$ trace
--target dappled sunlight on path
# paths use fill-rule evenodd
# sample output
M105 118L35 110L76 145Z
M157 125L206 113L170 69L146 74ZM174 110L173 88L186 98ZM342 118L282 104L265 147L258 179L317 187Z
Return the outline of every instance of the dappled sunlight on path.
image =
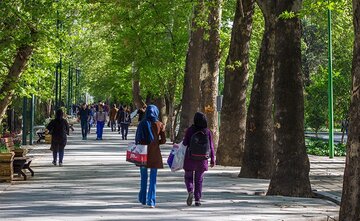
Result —
M79 127L69 136L69 142L66 148L63 167L53 166L49 146L44 144L35 146L31 154L35 155L34 166L35 176L26 181L17 181L0 193L0 220L7 220L166 220L278 220L292 218L299 220L311 217L326 217L326 214L333 215L338 212L338 207L333 203L318 199L311 199L280 197L268 197L254 194L266 192L268 180L240 179L236 177L240 169L236 167L216 167L206 173L203 191L203 205L199 207L188 207L185 202L187 195L183 180L183 171L172 173L167 166L158 172L157 199L157 208L151 209L143 206L136 200L139 188L139 168L125 161L126 144L134 137L134 128L130 129L129 141L123 141L118 133L105 128L104 141L95 141L95 134L91 134L86 141L80 141ZM172 145L164 145L162 151L165 162Z

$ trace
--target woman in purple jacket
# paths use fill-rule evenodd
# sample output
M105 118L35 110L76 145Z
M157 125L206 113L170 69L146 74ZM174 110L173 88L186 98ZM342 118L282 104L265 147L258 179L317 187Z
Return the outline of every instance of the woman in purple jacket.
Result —
M190 127L187 130L183 141L183 145L187 146L187 148L185 156L183 169L185 170L185 182L188 192L187 205L191 207L194 196L195 198L195 206L199 206L201 205L200 201L202 193L202 187L204 172L208 170L208 159L202 160L195 160L191 159L190 154L189 147L192 137L196 132L201 131L205 133L208 136L210 148L209 158L210 156L210 166L214 168L215 162L214 146L213 143L212 133L207 127L207 120L205 115L201 112L197 112L194 117L194 124Z

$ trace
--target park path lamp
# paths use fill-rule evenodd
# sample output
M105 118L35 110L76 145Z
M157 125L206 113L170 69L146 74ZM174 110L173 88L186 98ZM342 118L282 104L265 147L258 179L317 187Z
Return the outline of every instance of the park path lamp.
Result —
M331 16L330 0L326 0L328 1L328 13L328 64L328 109L329 115L328 113L329 129L329 157L332 158L334 157L334 135L333 126L334 121L333 112L333 86L332 65L332 33L331 20L332 14Z

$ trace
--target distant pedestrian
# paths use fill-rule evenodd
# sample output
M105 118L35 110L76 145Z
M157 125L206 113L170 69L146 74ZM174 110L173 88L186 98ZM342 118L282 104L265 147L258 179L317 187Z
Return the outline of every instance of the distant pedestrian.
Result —
M138 121L139 123L142 119L143 121L143 119L145 115L145 113L147 106L145 103L142 108L139 108L137 112L138 116Z
M81 127L82 136L82 140L86 140L87 139L88 129L89 129L88 126L90 119L90 111L87 107L86 103L83 103L80 110L79 110L78 114L77 114L80 119Z
M186 130L185 136L183 141L183 145L187 146L187 148L185 156L183 169L185 170L185 176L184 174L185 183L188 192L187 205L191 207L193 200L195 196L195 206L201 206L202 186L203 182L204 174L208 169L208 158L210 158L210 166L214 168L215 162L214 146L213 143L212 133L207 127L207 120L205 115L201 112L197 112L194 117L194 124ZM199 154L199 150L204 151Z
M341 123L341 133L342 131L341 143L345 142L344 141L344 136L345 134L348 135L349 119L347 116Z
M147 162L147 166L140 166L141 184L141 188L139 194L139 202L144 205L148 205L149 207L154 208L156 204L156 189L157 169L163 168L162 155L159 146L160 144L164 144L166 142L165 131L165 126L158 119L159 115L159 111L157 107L153 105L149 105L146 110L145 117L139 124L137 128L135 140L137 144L141 144L148 145ZM148 190L147 192L148 176L148 169L150 169L150 181Z
M93 106L89 106L90 113L90 117L88 129L88 134L90 134L91 130L92 126L93 128L94 122L95 108Z
M103 130L106 120L106 114L103 110L103 105L99 105L99 111L95 113L95 118L97 129L96 134L97 132L97 136L96 140L102 140Z
M130 111L129 109L125 104L124 109L120 114L120 124L121 128L122 140L127 140L128 130L129 126L131 122Z
M51 145L50 149L52 150L53 154L53 159L52 163L53 165L57 165L57 157L59 154L59 164L60 168L63 165L64 149L66 145L67 141L67 135L69 135L69 126L67 122L63 117L64 114L61 108L56 111L56 116L54 120L53 120L48 124L47 128L52 136Z
M117 113L116 118L118 128L118 132L120 135L121 131L121 114L123 113L124 109L122 105L120 105Z
M111 131L116 131L116 117L118 110L116 107L116 104L113 104L112 108L110 109L109 116L109 120L111 128Z

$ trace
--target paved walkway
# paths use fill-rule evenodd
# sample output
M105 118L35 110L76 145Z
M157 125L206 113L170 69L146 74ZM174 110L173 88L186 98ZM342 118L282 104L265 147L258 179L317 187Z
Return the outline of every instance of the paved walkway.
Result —
M185 202L187 195L183 182L183 172L172 173L168 168L159 171L157 190L157 208L153 209L141 206L137 201L137 196L139 188L139 172L137 167L125 161L125 151L127 142L120 140L120 136L106 128L103 141L96 141L93 133L87 141L81 141L78 128L69 138L63 167L52 166L49 145L38 145L30 152L35 156L34 165L35 176L27 181L16 181L11 185L4 183L0 183L0 220L108 220L243 220L328 220L328 216L336 216L340 207L327 200L256 195L257 192L266 192L269 180L242 179L236 178L240 169L236 167L224 167L218 166L206 173L204 184L203 205L199 207L188 207ZM335 191L341 191L339 179L335 180L338 185L327 185L324 180L331 184L334 177L339 178L343 164L323 158L311 157L312 161L320 161L312 164L313 168L311 177L314 189L331 192L335 186ZM172 145L164 145L162 149L165 162ZM134 129L128 139L133 139Z

